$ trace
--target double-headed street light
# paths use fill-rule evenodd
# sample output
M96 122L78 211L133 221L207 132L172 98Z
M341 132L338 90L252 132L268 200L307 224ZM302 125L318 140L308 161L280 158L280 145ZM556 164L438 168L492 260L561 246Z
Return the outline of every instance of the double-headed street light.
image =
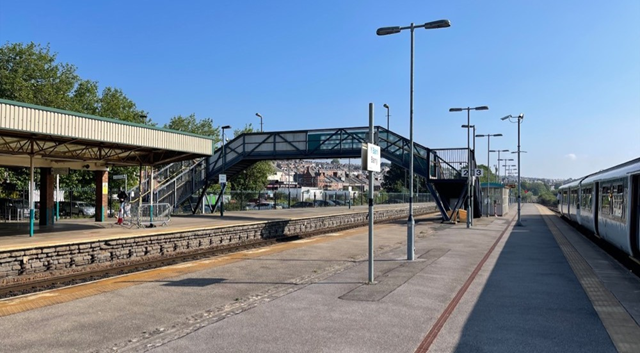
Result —
M413 193L414 165L414 153L413 130L413 96L414 86L413 82L414 76L414 28L434 29L450 27L450 20L444 19L425 23L425 24L415 26L412 22L410 26L404 27L399 26L378 28L376 34L380 36L398 33L405 29L409 29L411 33L411 48L410 71L410 168L409 166L410 177L409 217L407 223L408 227L407 234L407 260L414 260L415 256L414 242L415 240L415 223L413 215Z
M489 217L489 213L490 199L489 177L490 167L490 138L493 137L497 137L504 136L500 133L496 134L479 134L474 136L477 137L487 137L488 139L488 144L487 163L487 167L488 171L487 176L487 217Z
M506 159L508 158L500 159L499 157L498 161L498 165L500 168L500 161L504 161L505 178L507 175L507 162L510 161L514 161L514 159L510 158Z
M475 139L476 133L475 135L476 126L474 125L461 125L462 128L469 128L473 129L472 135L473 137L473 150L475 154Z
M256 113L256 116L260 118L261 132L263 132L263 117L260 115L262 114Z
M498 154L497 162L498 160L497 167L498 165L497 172L497 182L500 183L500 172L499 174L500 166L500 153L503 152L509 152L509 150L508 149L505 149L501 150L490 150L490 153L494 153L497 152Z
M511 116L513 115L508 115L502 118L503 121L507 119L511 122L513 122L512 119L517 119L518 133L518 143L517 148L518 160L517 165L518 163L518 177L517 181L518 185L518 204L517 225L522 227L521 216L521 183L520 176L521 172L520 153L521 153L520 148L521 147L520 142L520 127L521 123L524 118L524 114L522 113L516 117Z
M470 127L476 128L474 125L470 125L470 110L489 110L488 106L479 106L473 108L469 107L465 108L450 108L448 112L459 112L465 110L467 111L467 124L465 125L467 128L467 135L468 163L467 167L468 171L467 189L467 193L469 200L467 208L467 229L473 224L473 199L472 186L473 180L472 175L474 172L472 169L471 157L470 140ZM475 135L474 137L474 154L475 152Z

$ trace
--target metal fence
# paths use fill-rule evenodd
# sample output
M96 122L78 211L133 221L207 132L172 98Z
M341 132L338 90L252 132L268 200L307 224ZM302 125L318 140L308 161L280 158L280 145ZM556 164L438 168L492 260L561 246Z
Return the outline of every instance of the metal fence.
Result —
M123 218L122 222L116 222L115 225L119 225L131 227L145 228L154 227L158 225L165 226L170 222L173 207L167 203L143 203L140 205L136 203L128 203L124 205L124 212L118 214L118 220L121 216Z
M281 191L274 192L266 191L230 191L224 194L225 211L245 211L279 209L307 207L343 207L368 205L368 192L330 191L311 191L298 194ZM409 193L398 193L374 192L374 204L409 204ZM414 193L414 203L433 202L432 194L426 192ZM205 201L195 213L211 213L210 204L214 204L215 198L209 202ZM174 209L174 213L188 214L192 212L191 206L187 203L182 207ZM195 196L191 201L192 205L198 202Z

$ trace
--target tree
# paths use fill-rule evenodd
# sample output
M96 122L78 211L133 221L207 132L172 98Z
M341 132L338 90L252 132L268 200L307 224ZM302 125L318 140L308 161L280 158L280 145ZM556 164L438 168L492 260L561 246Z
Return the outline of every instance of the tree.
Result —
M57 62L57 53L52 53L48 44L45 48L39 44L8 43L0 47L0 98L88 114L97 115L141 124L156 125L146 117L146 113L136 107L135 103L124 94L120 89L107 87L99 95L98 82L81 79L76 73L76 67L70 64ZM83 191L88 197L88 201L92 199L90 188L94 187L93 175L90 171L80 170L61 177L61 182L65 187ZM12 168L6 169L0 168L0 173L13 182L15 181L18 188L27 187L28 173L26 169ZM130 176L129 180L135 183L137 179L137 168L124 168L111 170L119 174L126 174ZM35 180L37 186L39 173L35 173Z
M479 181L482 183L486 183L487 181L491 182L495 182L497 180L497 176L485 165L479 165L476 167L483 170L483 174L480 178L479 176Z
M195 114L191 114L188 116L184 117L180 115L172 117L169 124L165 124L164 128L206 136L214 138L214 143L221 142L220 133L220 128L213 125L213 120L210 118L206 118L197 122Z
M56 53L51 53L49 46L43 47L33 42L25 45L20 43L8 44L0 47L0 98L62 109L70 109L72 93L79 80L75 66L65 63L56 63Z
M99 100L98 113L99 116L121 120L129 122L143 124L153 126L157 125L147 117L147 113L137 108L135 103L130 99L118 88L106 87L103 91Z
M406 169L396 164L392 164L387 172L384 177L381 187L385 190L390 193L395 193L406 192L409 190L404 186L405 182Z
M340 163L339 159L335 158L331 161L331 164L336 165L340 164Z

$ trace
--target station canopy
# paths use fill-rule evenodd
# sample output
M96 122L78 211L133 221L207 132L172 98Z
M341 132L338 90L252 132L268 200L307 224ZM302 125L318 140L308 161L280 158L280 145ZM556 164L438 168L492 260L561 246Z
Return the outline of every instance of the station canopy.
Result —
M0 166L30 166L29 156L33 155L34 167L42 167L99 170L105 170L112 166L151 166L211 156L214 150L214 142L212 138L139 124L12 101L0 99Z

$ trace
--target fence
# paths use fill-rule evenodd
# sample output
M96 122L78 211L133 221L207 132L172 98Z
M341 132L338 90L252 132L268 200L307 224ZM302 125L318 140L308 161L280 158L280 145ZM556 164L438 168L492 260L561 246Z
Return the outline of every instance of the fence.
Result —
M225 206L224 204L225 211L238 211L257 210L280 209L303 207L328 207L368 205L368 192L330 191L324 191L313 191L305 192L298 196L291 195L285 191L230 191L225 194L224 198ZM409 193L402 193L374 192L374 204L398 204L409 203ZM433 199L430 193L414 193L414 203L433 202ZM182 207L174 210L174 213L191 213L191 206L187 204ZM206 201L203 207L205 212L211 212L209 205ZM193 204L197 203L197 198L193 197L191 202ZM201 207L196 213L203 212Z
M167 203L153 203L155 204L143 203L139 205L136 203L131 204L130 212L124 216L124 225L136 226L140 228L147 227L151 227L159 224L163 226L166 226L170 220L173 209L171 205Z

